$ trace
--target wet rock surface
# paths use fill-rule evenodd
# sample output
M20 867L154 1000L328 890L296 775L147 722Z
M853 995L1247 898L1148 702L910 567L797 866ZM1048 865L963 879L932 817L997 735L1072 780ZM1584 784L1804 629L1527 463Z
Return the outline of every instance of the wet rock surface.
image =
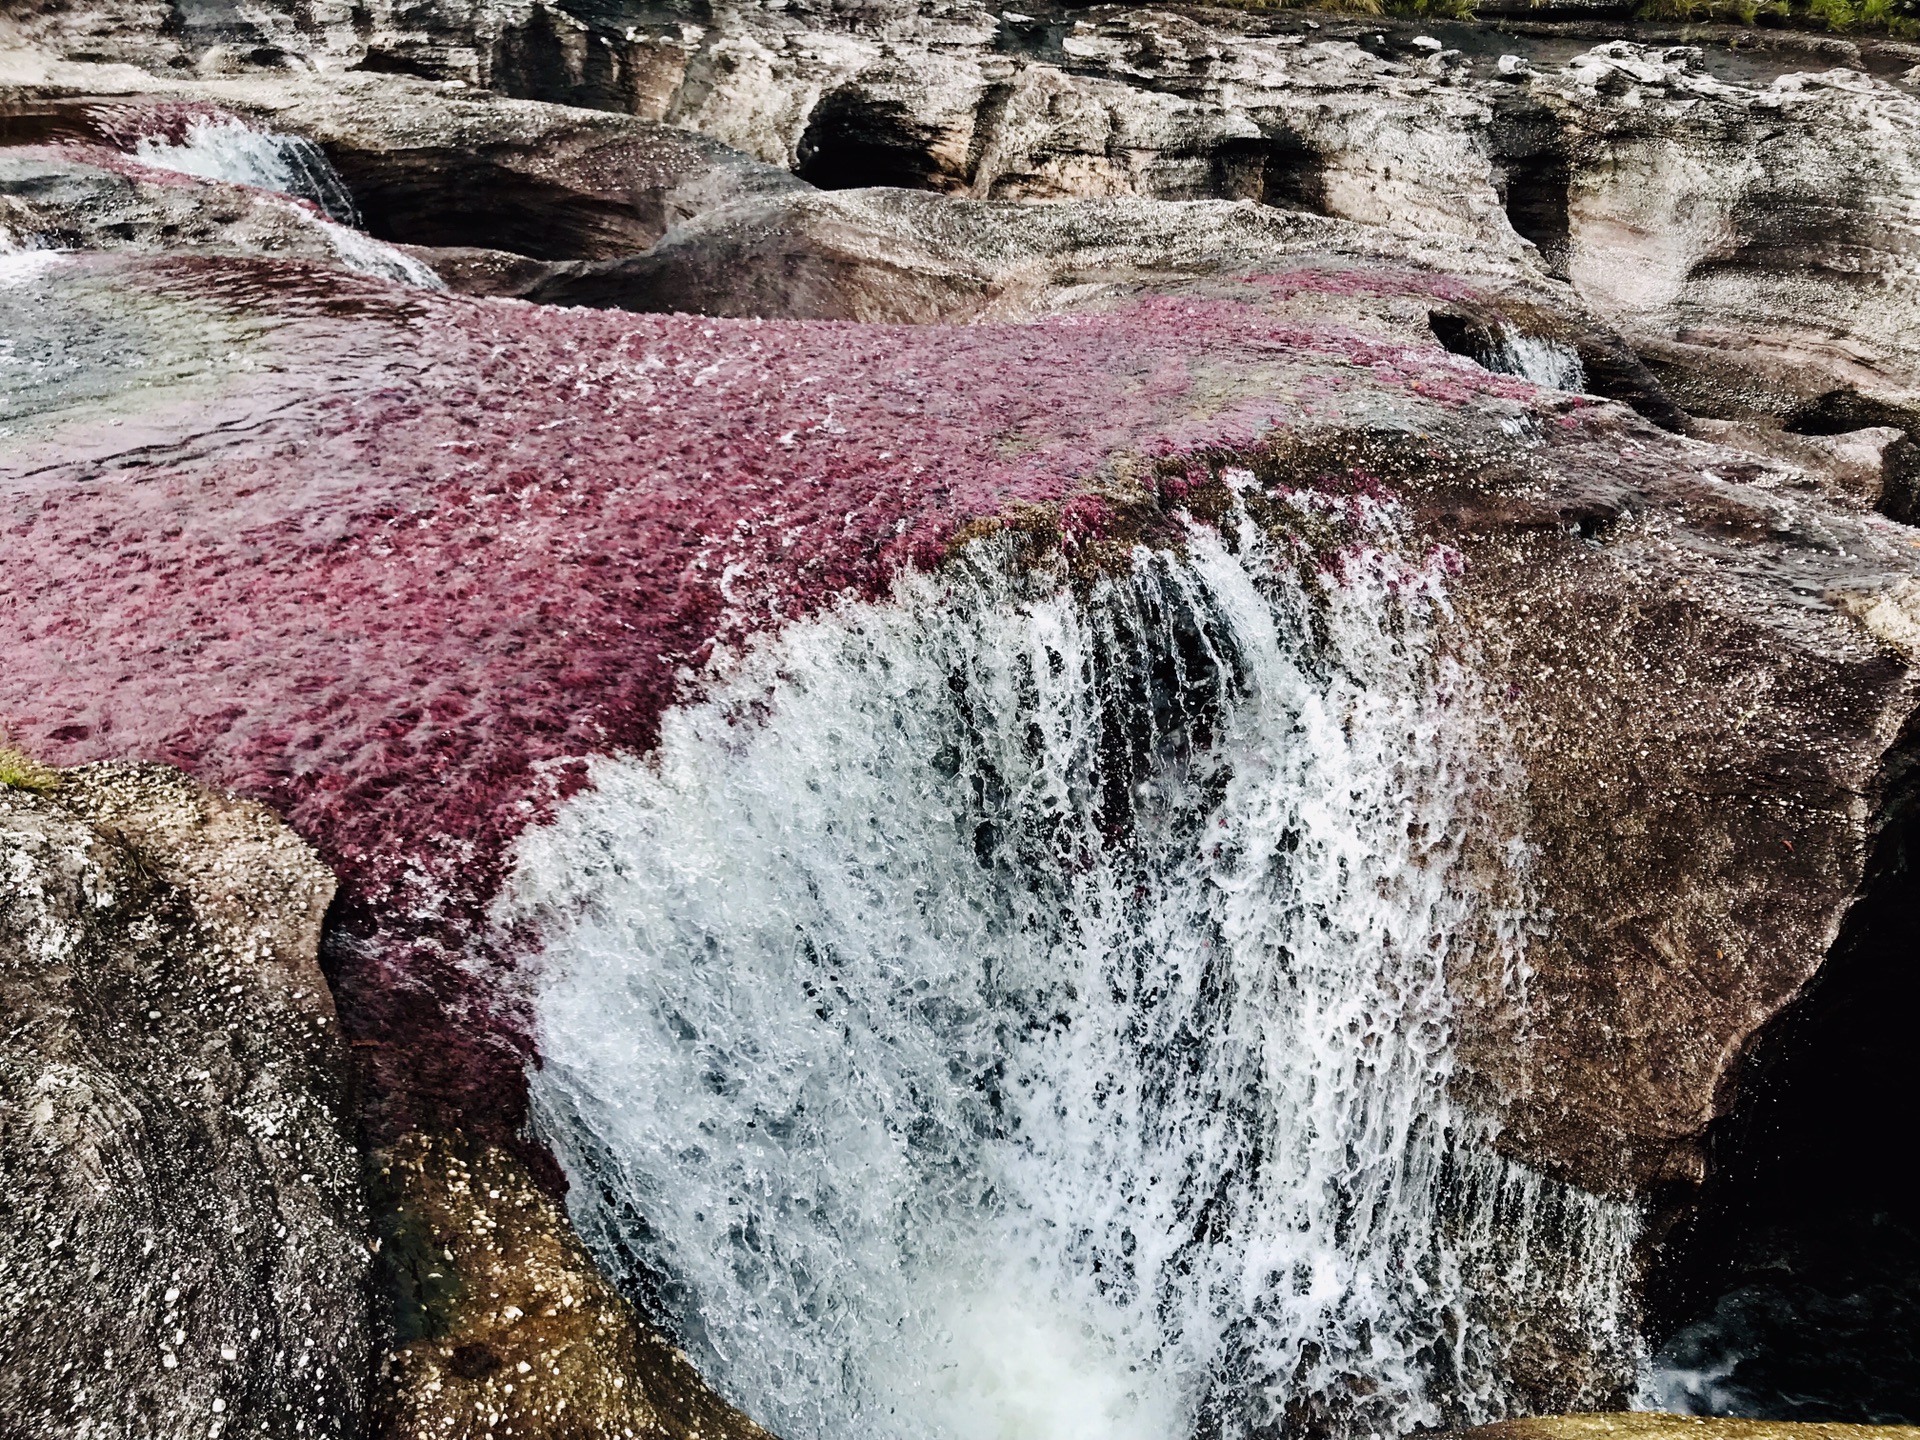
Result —
M1679 1440L1683 1437L1695 1437L1699 1440L1903 1440L1914 1435L1917 1427L1898 1425L1863 1425L1810 1422L1775 1422L1652 1413L1634 1414L1581 1414L1520 1419L1479 1427L1466 1433L1488 1440Z
M432 272L405 256L327 218L310 204L245 185L184 175L135 160L119 151L96 145L65 143L0 149L0 231L9 246L47 250L70 248L296 257L403 281L434 283Z
M368 1231L345 1088L345 1049L318 959L321 921L335 884L313 850L260 804L201 788L167 767L105 764L34 776L35 789L0 784L0 969L9 1031L0 1052L0 1290L0 1407L9 1433L49 1436L353 1435L364 1412L374 1330L367 1299Z
M481 1435L559 1440L629 1434L721 1440L766 1440L766 1433L710 1392L688 1359L639 1318L596 1267L549 1184L509 1150L448 1135L414 1132L375 1153L370 1167L381 1239L380 1264L386 1289L397 1296L395 1345L382 1362L375 1390L375 1433Z
M1118 458L1300 451L1277 474L1387 470L1467 564L1459 601L1523 749L1554 926L1535 948L1534 1010L1519 1044L1490 1019L1483 1069L1524 1153L1613 1190L1697 1169L1699 1143L1742 1042L1815 971L1860 879L1882 763L1914 701L1906 661L1919 554L1902 525L1827 501L1795 472L1674 437L1625 409L1539 390L1451 355L1431 337L1432 306L1486 302L1455 281L1322 258L1270 277L1161 279L1162 294L1093 296L1087 309L1036 324L848 327L560 312L441 297L279 264L69 259L0 297L29 330L50 310L91 320L66 342L123 358L116 386L75 394L63 366L16 400L14 543L43 559L8 570L15 608L57 624L57 686L21 667L7 692L7 723L60 758L135 744L269 797L317 840L349 885L339 913L339 984L390 1123L515 1126L521 1047L509 1018L449 1027L440 1007L460 1001L501 845L568 784L570 756L651 744L652 726L712 653L847 591L876 593L896 565L929 563L966 523L1019 504L1087 505L1114 518L1169 501L1100 499ZM69 616L60 597L100 564L128 577L136 601ZM158 626L201 636L194 648L130 669L120 657ZM176 370L155 375L125 358L158 333ZM180 355L194 327L208 338L197 366Z

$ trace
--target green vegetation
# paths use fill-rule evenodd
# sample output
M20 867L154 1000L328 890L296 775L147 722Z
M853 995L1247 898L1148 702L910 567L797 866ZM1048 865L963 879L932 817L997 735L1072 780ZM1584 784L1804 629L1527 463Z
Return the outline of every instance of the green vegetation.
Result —
M1261 12L1275 12L1303 9L1310 9L1327 13L1358 15L1380 15L1386 13L1386 7L1378 0L1202 0L1207 4L1217 8Z
M1391 0L1387 7L1388 13L1398 16L1450 20L1473 19L1476 0Z
M43 793L58 787L60 780L58 772L40 764L19 750L0 743L0 786Z
M1876 31L1903 38L1920 37L1920 0L1643 0L1635 16L1648 21L1729 23L1745 25L1773 24L1835 32Z

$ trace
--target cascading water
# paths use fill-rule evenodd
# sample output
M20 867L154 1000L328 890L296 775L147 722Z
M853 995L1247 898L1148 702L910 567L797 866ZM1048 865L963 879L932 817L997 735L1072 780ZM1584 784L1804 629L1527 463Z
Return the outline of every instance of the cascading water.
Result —
M142 136L133 153L144 164L202 178L252 186L311 202L325 215L327 237L342 264L350 270L429 289L445 289L444 283L426 264L356 229L361 221L347 186L319 146L306 138L256 130L236 118L193 118L177 140L163 135Z
M178 140L156 134L140 137L133 153L144 164L205 178L255 186L311 201L330 219L347 226L359 225L358 211L344 182L319 146L306 138L258 131L235 118L192 118Z
M1544 387L1576 392L1583 391L1587 384L1584 367L1576 351L1561 341L1524 332L1507 322L1501 322L1494 333L1491 353L1483 362L1488 369L1517 376Z
M606 1266L685 1346L715 1386L786 1440L1162 1439L1304 1430L1373 1435L1500 1414L1521 1394L1513 1356L1575 1353L1571 1401L1625 1382L1636 1358L1625 1278L1636 1213L1553 1184L1495 1156L1488 1126L1453 1101L1451 966L1491 960L1520 982L1521 850L1477 831L1500 784L1499 740L1466 675L1437 652L1444 563L1396 559L1390 506L1302 494L1282 504L1310 524L1342 511L1365 533L1327 573L1242 516L1081 590L982 544L937 576L903 579L891 605L849 605L744 657L708 699L669 714L657 755L598 764L593 786L525 840L500 919L545 937L530 983L544 1063L531 1077L537 1122L572 1177L574 1217Z

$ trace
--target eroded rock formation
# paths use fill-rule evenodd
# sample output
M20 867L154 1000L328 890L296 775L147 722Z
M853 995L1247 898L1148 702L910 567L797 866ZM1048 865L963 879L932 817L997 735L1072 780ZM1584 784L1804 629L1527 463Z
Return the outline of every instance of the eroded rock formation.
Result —
M47 1436L227 1434L353 1436L362 1418L374 1335L366 1287L369 1237L345 1088L345 1046L317 953L334 879L309 846L258 803L201 788L167 767L104 764L31 776L32 788L0 783L0 975L9 1029L0 1053L0 1293L0 1408L9 1432Z

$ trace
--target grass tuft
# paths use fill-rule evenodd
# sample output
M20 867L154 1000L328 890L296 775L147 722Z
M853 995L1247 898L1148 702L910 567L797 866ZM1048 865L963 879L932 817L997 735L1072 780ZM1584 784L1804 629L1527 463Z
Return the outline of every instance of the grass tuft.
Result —
M61 784L61 778L58 772L39 763L17 749L0 744L0 787L19 789L42 793L55 789Z

